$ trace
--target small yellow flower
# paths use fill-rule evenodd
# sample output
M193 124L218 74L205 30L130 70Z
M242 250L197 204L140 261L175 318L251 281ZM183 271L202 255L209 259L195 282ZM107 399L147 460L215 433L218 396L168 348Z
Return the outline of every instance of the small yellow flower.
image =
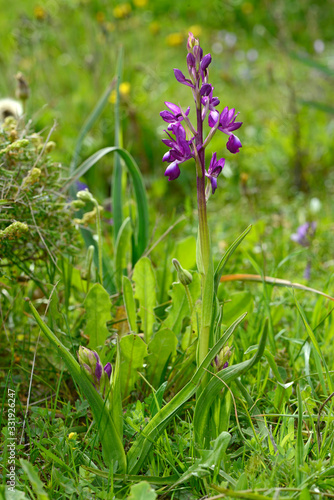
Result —
M140 8L144 7L148 4L148 0L134 0L134 4L135 6Z
M46 19L47 15L47 14L46 10L42 7L38 5L34 7L34 16L38 21L42 21Z
M127 17L131 12L131 5L128 3L122 3L124 4L117 5L113 10L113 14L115 18L120 19Z
M184 40L184 36L183 33L177 32L176 33L172 33L170 34L166 37L166 41L167 45L172 46L170 47L182 45Z
M24 340L24 335L22 334L18 334L16 337L17 340L21 342L22 341Z
M193 37L198 38L202 33L202 27L199 25L193 25L191 26L190 26L186 33L187 37L188 35L188 33L190 32L195 36Z
M77 438L77 434L76 432L72 432L68 435L68 439L73 440Z
M129 95L131 87L130 83L128 82L122 82L119 86L119 90L121 97L125 97ZM115 104L116 100L116 90L113 90L110 95L109 100L110 103Z
M96 19L99 24L102 24L105 20L105 16L104 12L99 11L96 15Z

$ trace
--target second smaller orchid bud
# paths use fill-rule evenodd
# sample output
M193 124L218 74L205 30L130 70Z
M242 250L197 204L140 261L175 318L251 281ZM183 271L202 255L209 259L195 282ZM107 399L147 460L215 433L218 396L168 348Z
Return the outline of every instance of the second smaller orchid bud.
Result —
M228 361L232 354L231 350L229 346L225 346L219 353L215 358L215 364L218 370L219 372L219 370L227 368L228 364Z
M178 260L174 258L172 262L177 272L178 278L182 285L186 286L190 284L193 280L192 276L190 272L182 268L182 267Z

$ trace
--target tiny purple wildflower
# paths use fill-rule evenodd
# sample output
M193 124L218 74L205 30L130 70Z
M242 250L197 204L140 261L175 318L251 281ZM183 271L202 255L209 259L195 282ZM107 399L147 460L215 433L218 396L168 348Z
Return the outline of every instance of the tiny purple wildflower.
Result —
M178 166L178 162L176 161L175 161L169 165L165 171L165 174L163 175L167 176L169 181L174 180L178 178L180 174L180 170Z
M295 242L299 244L304 247L309 247L311 243L310 238L313 238L316 228L316 222L314 221L310 223L308 221L297 228L297 232L291 235L291 239Z

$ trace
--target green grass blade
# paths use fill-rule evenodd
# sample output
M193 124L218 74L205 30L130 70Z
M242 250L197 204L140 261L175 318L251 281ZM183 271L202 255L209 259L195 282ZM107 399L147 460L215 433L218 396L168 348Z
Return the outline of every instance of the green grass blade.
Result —
M128 453L128 470L129 474L137 474L140 470L144 462L147 458L151 448L171 420L183 406L189 398L193 396L199 386L203 376L209 367L211 362L221 349L231 334L246 315L245 312L237 321L232 324L222 337L210 351L196 371L189 383L170 401L156 414L146 426L143 431L131 447Z
M210 411L213 401L217 398L220 391L224 386L222 382L229 383L247 371L260 360L264 351L267 337L267 321L265 321L257 351L253 357L249 360L226 368L218 372L217 376L212 377L201 394L196 403L194 418L194 426L195 440L201 447L208 436L207 435ZM227 332L234 326L233 331L240 322L244 316L242 316L228 329L223 338L225 337Z
M98 102L92 112L87 119L80 131L76 144L72 160L70 166L69 171L70 177L76 169L79 155L84 139L87 134L91 129L97 120L100 116L108 101L110 94L116 83L116 79L113 79L108 86Z
M253 226L249 225L246 229L232 244L227 250L221 259L216 268L214 276L214 285L215 293L217 293L218 287L223 270L226 264L231 256L239 245L247 235Z
M42 332L59 354L65 363L71 375L82 391L89 403L95 420L98 426L99 435L102 445L104 460L108 466L113 462L118 462L118 466L119 472L126 472L126 458L122 442L122 438L117 431L115 424L103 400L94 387L76 360L67 349L43 321L31 302L30 307L33 315Z
M112 184L112 202L113 210L114 232L114 242L116 243L118 235L122 225L123 220L122 193L122 165L120 159L120 157L117 153L115 156L113 173ZM121 47L118 58L116 76L117 80L116 91L116 97L114 119L115 117L115 126L114 143L116 147L122 147L121 138L120 113L120 97L119 86L122 78L123 56L123 51Z
M127 265L126 258L126 252L130 246L132 230L130 217L127 217L123 222L118 232L115 247L115 278L117 290L121 291L122 287L122 283L123 269L125 269Z
M20 464L28 478L36 495L37 499L38 500L49 500L49 497L43 486L44 486L32 464L26 460L22 459L20 459Z
M331 376L328 369L327 364L321 350L317 339L315 335L306 318L305 314L300 305L294 293L293 296L294 300L305 327L307 333L311 341L315 351L314 355L319 358L318 366L320 363L320 358L322 362L325 369L328 381L328 385L330 393L334 392L333 391L333 386ZM325 391L325 395L328 396L326 389L326 386L322 371L319 366L318 372L320 380Z
M132 181L137 205L138 214L138 218L136 226L135 243L135 257L134 261L137 261L147 247L149 234L149 221L147 197L142 176L136 163L132 156L124 149L117 147L108 147L102 149L95 153L86 160L73 172L72 176L63 187L64 190L69 187L74 181L82 176L102 158L109 153L118 153L124 161L126 165Z
M302 434L303 420L303 407L301 393L299 385L297 387L298 409L298 416L297 433L296 448L295 467L296 483L299 487L303 480L303 475L299 468L303 465L303 457L304 447Z

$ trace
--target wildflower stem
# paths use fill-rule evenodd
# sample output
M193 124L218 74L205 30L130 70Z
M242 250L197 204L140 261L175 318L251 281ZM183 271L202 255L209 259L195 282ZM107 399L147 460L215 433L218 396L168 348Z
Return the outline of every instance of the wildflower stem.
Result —
M200 364L207 354L209 349L211 316L212 312L213 286L213 282L212 278L213 272L213 267L211 255L210 240L207 218L205 184L205 151L202 147L203 137L203 123L201 111L201 104L197 108L197 124L196 147L199 147L198 156L201 169L201 178L197 173L197 195L198 205L200 252L199 260L201 264L202 280L202 317L201 330L199 338L198 363Z

